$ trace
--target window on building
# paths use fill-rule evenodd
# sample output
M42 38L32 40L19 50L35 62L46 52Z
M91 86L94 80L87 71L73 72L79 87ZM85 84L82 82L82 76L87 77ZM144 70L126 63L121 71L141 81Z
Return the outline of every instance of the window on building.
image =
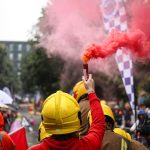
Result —
M13 51L14 47L14 45L13 44L9 44L9 50L12 51Z
M21 61L22 57L22 53L18 53L18 61Z
M10 52L9 57L12 61L14 58L14 57L13 53L11 53Z
M22 51L23 46L24 45L20 44L18 46L18 51Z
M20 63L17 63L17 68L19 71L21 67Z
M28 43L26 46L26 50L27 52L30 51L31 47Z

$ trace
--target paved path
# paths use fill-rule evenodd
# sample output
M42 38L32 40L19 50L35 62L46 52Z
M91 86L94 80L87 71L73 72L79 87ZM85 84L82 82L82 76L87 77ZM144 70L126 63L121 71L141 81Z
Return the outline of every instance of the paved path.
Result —
M41 121L41 116L39 114L35 115L32 114L32 116L28 111L28 107L33 105L31 104L21 104L20 107L19 112L29 120L32 118L33 118L35 122L34 126L32 126L33 128L33 132L29 131L29 128L26 128L26 135L29 148L31 145L34 145L38 143L38 128Z

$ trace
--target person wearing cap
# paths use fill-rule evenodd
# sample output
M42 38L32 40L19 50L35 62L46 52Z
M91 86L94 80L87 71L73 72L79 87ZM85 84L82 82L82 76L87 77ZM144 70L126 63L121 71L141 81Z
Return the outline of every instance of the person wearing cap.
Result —
M11 138L7 133L7 132L4 131L4 119L0 111L0 150L15 150L15 145Z
M42 123L45 129L46 133L51 134L51 136L42 140L41 143L40 143L29 148L29 150L45 150L49 149L58 150L96 150L100 149L105 130L105 125L104 116L99 100L96 95L94 91L94 82L90 74L88 81L87 79L87 81L83 78L84 83L86 87L88 93L88 97L90 105L92 118L93 118L93 122L89 131L87 135L79 139L79 134L78 134L81 124L81 118L80 109L79 105L75 99L70 95L61 91L57 91L57 92L51 95L44 101L41 114L42 116Z
M138 111L137 115L137 119L136 121L130 129L131 132L135 132L136 136L136 139L146 146L146 147L150 149L150 120L149 116L146 111L141 109L141 110Z
M115 128L114 131L116 133L130 141L130 149L133 150L147 150L147 148L141 143L140 142L133 139L132 139L130 134L124 130L120 128Z
M104 113L106 125L106 129L102 143L102 145L101 150L129 150L130 146L130 142L126 139L119 135L113 132L113 131L115 124L115 119L112 111L110 107L107 105L103 103L101 103L102 109ZM90 124L92 123L92 119L90 111L89 113L89 122Z
M83 81L79 81L78 84L77 82L73 88L73 95L74 97L77 101L80 107L81 117L82 122L79 133L80 134L80 138L81 138L85 135L86 135L88 131L90 126L89 127L88 118L88 113L90 109L90 105L88 100L88 96L87 89L86 89Z

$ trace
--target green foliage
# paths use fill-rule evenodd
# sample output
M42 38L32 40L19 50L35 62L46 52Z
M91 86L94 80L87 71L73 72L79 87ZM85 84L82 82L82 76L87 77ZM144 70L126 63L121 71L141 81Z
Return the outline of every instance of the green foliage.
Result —
M16 75L14 69L12 65L12 63L9 58L7 52L6 48L2 45L0 45L0 61L1 59L0 68L0 89L1 89L5 86L6 86L11 89L11 90L16 91L17 87L17 80Z
M144 91L148 93L149 95L150 93L150 61L146 61L148 62L141 63L137 62L135 65L135 71L134 75L135 73L136 84L136 88L137 96L142 92L140 91Z
M67 60L69 61L65 62L64 68L61 76L60 85L62 90L69 93L73 88L73 87L78 81L82 80L82 66L81 62L75 62L71 60Z
M101 72L97 73L93 74L93 75L95 82L95 89L97 94L99 98L109 100L114 100L112 99L117 98L121 100L127 100L128 98L127 99L127 94L126 94L124 86L121 78L120 75L116 75L112 77L111 76L107 76L107 75Z
M63 68L63 62L59 57L53 56L52 55L49 59L47 56L44 49L42 48L35 48L35 49L31 51L28 55L23 58L22 65L21 77L23 89L25 93L35 93L35 91L39 90L42 94L45 98L46 97L57 90L61 89L60 88L59 83L61 72Z
M139 92L143 90L150 94L150 75L148 76L143 78L143 80L141 80L140 84L139 82L138 90Z

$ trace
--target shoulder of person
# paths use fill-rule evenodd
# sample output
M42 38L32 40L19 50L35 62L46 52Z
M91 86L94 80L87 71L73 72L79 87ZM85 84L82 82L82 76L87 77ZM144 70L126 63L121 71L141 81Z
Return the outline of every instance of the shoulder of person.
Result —
M127 145L130 141L126 139L118 134L110 130L106 130L105 132L105 136L109 139L116 140L114 141L122 142L123 139L126 143L127 141Z
M141 150L147 150L147 148L141 143L137 141L132 139L131 141L131 145L132 149Z
M49 145L45 144L47 143L43 141L47 141L48 138L44 138L46 139L42 140L42 142L38 144L32 146L27 150L34 150L45 149L49 148L47 146Z
M105 132L105 136L106 136L112 139L116 140L117 139L121 141L122 137L119 135L110 130L106 130Z

